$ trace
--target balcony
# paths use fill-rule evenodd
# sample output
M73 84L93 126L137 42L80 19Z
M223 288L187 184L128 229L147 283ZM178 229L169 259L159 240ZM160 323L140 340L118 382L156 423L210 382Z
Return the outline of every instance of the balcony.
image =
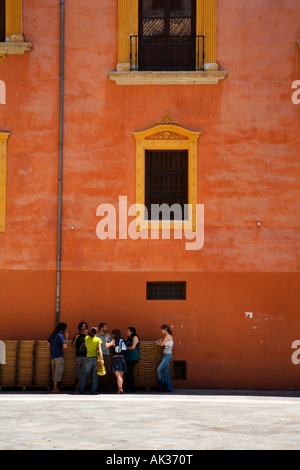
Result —
M218 70L217 64L212 64L206 63L206 43L204 35L194 36L143 36L131 35L128 47L130 50L128 56L130 63L123 64L123 68L108 73L109 79L115 81L117 85L216 85L221 80L225 79L227 75L226 71Z
M205 58L205 35L201 36L130 36L130 70L149 71L187 71L204 70Z

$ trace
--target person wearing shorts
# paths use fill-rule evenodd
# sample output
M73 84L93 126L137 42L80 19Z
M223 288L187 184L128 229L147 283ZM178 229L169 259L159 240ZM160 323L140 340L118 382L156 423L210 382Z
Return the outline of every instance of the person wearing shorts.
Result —
M50 347L50 352L52 371L53 393L60 393L60 385L62 381L63 377L64 369L64 360L63 349L67 348L68 336L67 332L64 339L63 335L67 327L66 323L59 323L56 327L53 333L49 336L48 341L48 347Z

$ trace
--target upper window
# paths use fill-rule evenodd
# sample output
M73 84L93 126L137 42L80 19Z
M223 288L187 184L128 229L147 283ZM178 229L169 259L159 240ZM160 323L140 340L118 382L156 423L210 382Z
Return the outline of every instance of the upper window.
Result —
M196 0L139 0L139 32L138 36L131 36L131 68L137 68L140 70L196 70ZM138 64L136 60L137 55L135 49L138 49Z
M212 70L219 70L216 59L217 25L217 0L118 0L118 58L117 71L130 71L130 63L132 69L144 69L160 70L168 66L170 70L180 68ZM188 52L188 57L184 63L182 56ZM138 41L142 42L142 52L139 47ZM165 62L167 56L170 63Z
M5 0L0 0L0 42L4 42L5 40L5 2L6 4Z
M226 77L226 71L219 70L217 62L217 0L118 0L118 61L116 65L116 70L108 73L110 79L120 85L135 84L159 84L163 85L176 84L216 84Z
M30 50L33 45L29 42L25 42L22 30L22 0L0 0L0 60L3 60L7 54L22 54L26 51Z

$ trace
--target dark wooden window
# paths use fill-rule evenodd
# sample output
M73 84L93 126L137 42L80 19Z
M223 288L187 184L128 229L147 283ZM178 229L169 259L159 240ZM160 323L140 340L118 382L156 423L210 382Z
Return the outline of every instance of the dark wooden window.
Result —
M0 42L5 42L5 0L0 0Z
M139 70L191 70L195 69L196 42L196 0L140 0L139 5Z
M184 209L184 205L188 203L188 150L159 151L145 150L145 203L148 213L148 220L165 220L167 221L188 219L188 213ZM176 210L169 210L173 207Z
M186 282L147 282L147 300L186 300Z
M173 361L173 380L186 380L186 361Z

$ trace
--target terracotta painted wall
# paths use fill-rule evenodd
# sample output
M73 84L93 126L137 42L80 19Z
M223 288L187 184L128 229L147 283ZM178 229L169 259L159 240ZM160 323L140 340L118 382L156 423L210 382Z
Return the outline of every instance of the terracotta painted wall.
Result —
M253 0L249 4L236 0L218 2L218 62L229 76L217 86L118 86L106 76L117 64L117 0L103 0L99 2L72 0L72 6L66 5L65 100L61 319L67 322L70 335L75 333L78 322L84 317L91 326L105 319L111 327L119 327L124 331L130 324L137 327L142 339L156 339L161 323L173 325L176 342L175 359L187 361L188 380L179 386L255 388L299 388L299 370L291 361L291 343L298 338L300 297L299 290L299 155L300 151L299 120L300 107L291 103L292 82L300 78L298 47L300 10L299 0ZM2 321L0 339L46 337L53 328L55 319L58 153L59 55L59 1L24 0L24 35L33 45L33 50L23 56L10 56L0 64L0 79L6 82L8 103L0 107L0 129L9 131L7 162L7 230L0 235L0 309ZM185 251L185 240L99 240L96 236L96 209L102 202L117 205L119 196L127 196L129 206L135 202L135 143L132 133L150 127L167 110L187 128L201 131L198 150L198 202L205 206L205 244L201 251ZM145 300L145 283L150 280L187 280L187 302L150 302ZM246 318L246 311L253 312L253 318Z

